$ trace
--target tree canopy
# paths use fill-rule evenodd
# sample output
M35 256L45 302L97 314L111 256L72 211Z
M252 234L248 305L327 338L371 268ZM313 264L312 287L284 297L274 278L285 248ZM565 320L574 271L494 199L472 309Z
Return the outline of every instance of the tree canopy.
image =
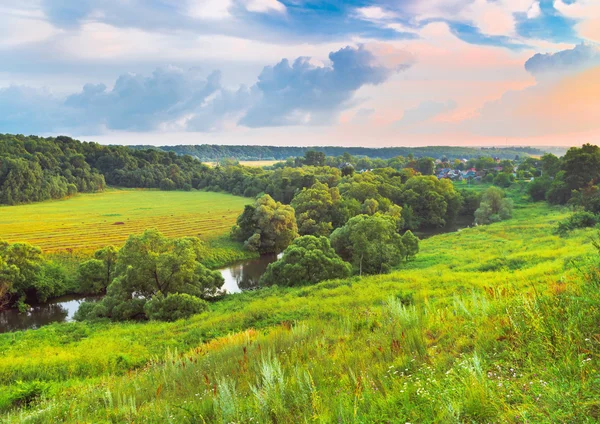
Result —
M370 215L359 215L352 218L342 227L335 230L331 236L331 244L337 253L345 260L351 263L358 274L375 274L388 272L394 267L400 264L407 254L407 250L402 241L402 237L396 232L396 223L392 217L380 214Z
M292 244L284 251L281 259L269 265L265 273L259 282L263 285L270 285L275 284L285 286L292 286L306 283L310 284L329 279L344 278L350 276L352 269L351 265L343 261L335 252L331 246L328 238L322 236L318 237L312 236L303 236L294 240Z
M238 217L237 224L232 230L232 237L237 240L245 242L245 246L250 250L260 252L261 254L272 253L280 254L298 235L298 230L294 210L291 206L276 202L270 195L263 195L257 199L254 205L246 207L243 213Z
M145 306L152 298L156 304L149 310L154 311L161 302L178 303L182 298L169 299L170 294L185 294L198 298L210 297L217 294L224 281L219 272L207 270L200 262L201 240L191 237L173 239L167 238L155 230L146 230L142 235L131 235L123 247L119 250L116 261L115 277L107 287L107 295L98 303L83 304L78 315L78 319L109 318L115 320L140 319L147 318Z

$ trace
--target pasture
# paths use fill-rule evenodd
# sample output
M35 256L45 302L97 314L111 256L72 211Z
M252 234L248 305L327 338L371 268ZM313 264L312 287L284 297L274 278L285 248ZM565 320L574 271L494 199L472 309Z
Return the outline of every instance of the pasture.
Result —
M206 240L213 239L228 233L236 219L250 199L221 193L144 190L140 189L111 189L103 193L81 194L65 200L44 202L33 204L0 207L0 238L9 242L25 242L41 247L45 253L75 252L88 252L107 245L121 246L130 234L140 233L149 228L155 228L169 237L196 236Z

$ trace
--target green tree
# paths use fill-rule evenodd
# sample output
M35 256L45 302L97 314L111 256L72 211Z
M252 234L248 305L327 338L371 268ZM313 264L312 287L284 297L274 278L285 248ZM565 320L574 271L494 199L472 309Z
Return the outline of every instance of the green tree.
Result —
M92 307L86 305L78 315L80 319L106 317L117 320L146 318L144 306L152 297L160 294L164 296L174 293L184 293L198 298L212 296L217 293L224 282L220 272L207 270L200 262L201 243L199 239L191 237L176 239L167 238L155 230L146 230L142 235L131 235L125 244L118 253L115 277L108 287L106 297Z
M25 301L28 293L31 292L37 297L36 283L38 282L39 274L45 262L40 249L25 243L18 243L10 244L0 240L0 283L3 287L0 291L5 293L4 298L9 297L18 301L21 308L25 307ZM44 288L43 293L39 293L42 299L54 293Z
M564 172L564 179L570 190L577 190L582 188L591 183L594 184L600 179L600 147L589 144L585 144L581 148L571 147L562 159L562 163L561 168Z
M304 160L304 164L310 166L321 166L325 165L326 157L325 153L312 150L310 150L305 152Z
M361 210L362 215L363 214L369 215L373 215L378 211L379 207L379 203L377 200L373 199L367 199L363 202Z
M496 187L491 187L482 194L480 206L475 213L475 220L476 224L483 225L511 218L512 216L512 202L510 199L506 199L503 191Z
M246 247L250 250L257 251L262 254L271 253L281 253L298 235L298 230L294 210L291 206L274 201L272 197L265 194L256 200L253 206L254 212L251 217L249 214L250 209L246 209L240 218L238 218L238 225L232 230L232 234L238 239L248 234L253 234L245 240Z
M416 170L419 172L423 175L430 176L428 175L433 175L435 168L435 163L433 159L425 157L426 158L419 158L416 163Z
M328 236L332 230L332 216L334 203L340 200L339 190L336 187L331 189L325 184L317 182L310 188L305 188L297 194L292 201L291 206L294 208L297 219L298 231L300 235L319 235Z
M559 158L554 155L550 153L545 153L541 158L541 166L544 176L552 178L556 176L556 175L560 170L561 163Z
M534 179L534 180L528 183L527 190L529 194L533 201L538 201L545 200L547 193L551 186L552 182L549 177L543 176Z
M419 250L419 239L409 230L404 233L402 237L402 242L405 248L406 252L405 258L407 261L411 258L413 258L418 254Z
M261 278L260 283L266 285L276 284L286 286L292 286L305 283L310 284L325 280L337 278L347 278L351 273L352 269L351 265L345 262L337 255L326 237L303 236L294 240L292 244L284 251L281 259L269 265L266 272Z
M105 293L107 288L112 281L115 275L116 265L118 254L118 250L112 246L108 246L98 250L94 254L94 258L81 263L78 268L78 276L79 288L82 293Z
M360 274L374 274L388 272L392 267L397 266L406 255L406 250L399 235L396 230L396 222L392 217L378 214L373 216L361 215L352 218L342 227L335 230L331 236L331 244L339 255L345 260L352 263L356 272Z
M499 187L505 188L509 187L514 179L513 175L505 172L500 172L495 176L493 180L493 184Z

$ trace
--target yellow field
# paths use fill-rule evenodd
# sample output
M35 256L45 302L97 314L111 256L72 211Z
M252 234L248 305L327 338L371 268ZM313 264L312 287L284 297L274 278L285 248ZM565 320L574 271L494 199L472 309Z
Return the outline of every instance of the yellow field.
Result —
M272 160L261 160L259 161L239 161L239 164L244 166L253 167L258 167L271 166L282 161ZM202 162L205 164L212 167L216 166L217 162Z
M146 228L156 228L168 236L196 236L207 239L226 234L250 199L227 194L200 192L170 192L134 189L136 190L110 190L103 193L78 195L70 199L25 205L0 207L0 238L9 242L27 242L40 247L46 252L73 251L87 251L111 244L117 246L121 246L130 234L143 232Z

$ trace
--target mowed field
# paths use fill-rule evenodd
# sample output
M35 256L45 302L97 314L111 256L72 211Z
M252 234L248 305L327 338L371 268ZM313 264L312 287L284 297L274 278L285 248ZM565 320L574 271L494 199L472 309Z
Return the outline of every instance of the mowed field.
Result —
M256 161L239 161L239 164L243 166L254 167L261 167L270 166L283 161L277 160L258 160ZM203 162L207 165L213 167L217 165L217 162Z
M246 204L251 203L250 199L221 193L166 191L131 189L111 189L103 193L89 194L81 194L69 199L24 205L0 207L0 238L9 242L27 242L40 247L47 253L53 253L65 251L90 251L106 245L121 246L130 234L140 233L149 228L155 228L170 237L193 236L209 239L228 233Z

